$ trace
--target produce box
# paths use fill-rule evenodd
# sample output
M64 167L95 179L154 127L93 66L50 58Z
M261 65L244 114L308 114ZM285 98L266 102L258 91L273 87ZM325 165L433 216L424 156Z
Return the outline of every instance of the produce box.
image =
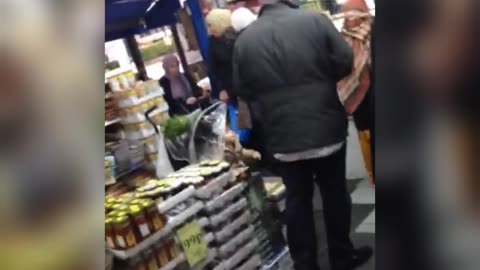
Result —
M256 224L257 231L264 231L268 238L271 248L275 249L283 247L286 241L285 240L282 233L282 224L281 217L278 213L278 211L275 207L269 200L267 191L265 187L264 182L260 174L257 173L253 173L249 180L249 187L247 192L253 219L253 223Z

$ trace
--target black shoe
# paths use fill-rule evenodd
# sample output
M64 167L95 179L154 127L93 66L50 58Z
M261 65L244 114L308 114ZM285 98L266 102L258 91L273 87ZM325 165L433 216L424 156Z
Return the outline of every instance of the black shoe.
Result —
M373 254L373 250L371 247L365 246L366 247L362 247L355 250L352 259L352 269L354 269L363 265L371 258Z

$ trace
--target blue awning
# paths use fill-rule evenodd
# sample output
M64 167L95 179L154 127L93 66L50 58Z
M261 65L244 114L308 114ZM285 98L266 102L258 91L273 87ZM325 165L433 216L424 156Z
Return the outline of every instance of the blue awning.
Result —
M151 29L173 24L177 22L176 12L180 7L179 0L105 0L105 41L113 40L141 33Z

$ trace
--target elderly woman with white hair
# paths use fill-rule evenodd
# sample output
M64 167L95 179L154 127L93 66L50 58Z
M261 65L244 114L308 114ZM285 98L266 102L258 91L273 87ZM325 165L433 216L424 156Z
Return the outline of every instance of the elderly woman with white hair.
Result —
M220 100L227 102L236 106L238 102L232 92L233 86L233 65L232 60L233 50L237 34L232 26L231 15L231 11L226 9L213 9L206 15L206 21L210 36L209 43L209 70L213 76L214 79L213 84L217 89L220 89L218 96Z

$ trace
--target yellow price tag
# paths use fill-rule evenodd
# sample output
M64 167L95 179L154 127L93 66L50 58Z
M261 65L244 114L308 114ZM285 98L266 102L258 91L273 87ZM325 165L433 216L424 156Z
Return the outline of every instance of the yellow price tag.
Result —
M208 250L207 243L204 241L202 227L195 221L185 225L176 232L181 242L184 252L186 258L190 266L193 267L206 258L208 254Z

